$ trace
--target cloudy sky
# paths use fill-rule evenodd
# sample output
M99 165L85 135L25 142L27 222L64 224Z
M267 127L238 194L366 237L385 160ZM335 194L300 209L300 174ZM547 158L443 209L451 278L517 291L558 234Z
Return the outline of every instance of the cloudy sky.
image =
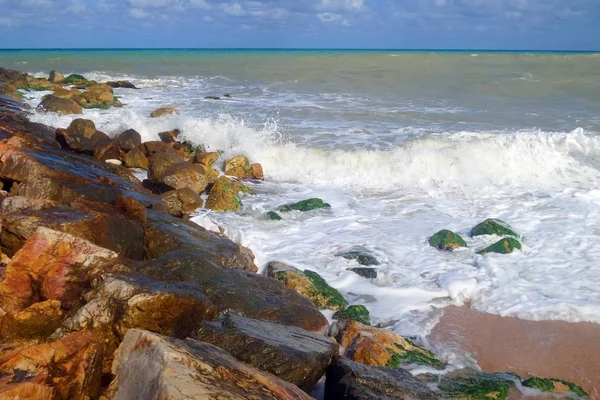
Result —
M244 1L240 0L0 0L0 48L130 47L143 48L181 47L328 48L516 49L600 50L600 0L285 0Z

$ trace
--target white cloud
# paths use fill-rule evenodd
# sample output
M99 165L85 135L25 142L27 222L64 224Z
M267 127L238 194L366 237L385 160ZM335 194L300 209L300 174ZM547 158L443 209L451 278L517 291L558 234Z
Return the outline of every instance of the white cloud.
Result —
M322 22L324 23L328 23L339 24L345 26L349 26L350 24L349 22L343 15L335 13L325 12L326 13L321 13L317 14L317 18Z
M86 11L86 5L80 0L73 0L71 4L67 7L66 11L68 12L77 13L81 13L85 11Z
M230 15L233 16L239 17L247 15L247 11L244 9L240 3L226 3L221 6L221 8L225 13Z
M207 10L212 8L211 4L209 3L205 0L190 0L190 4L195 7L201 9Z
M320 4L318 6L319 9L326 10L334 10L357 11L361 11L366 9L365 0L320 0Z
M150 17L150 14L147 12L141 9L137 8L133 8L129 10L130 15L135 18L140 19L144 19Z
M269 8L266 4L255 1L248 1L243 4L239 2L221 4L221 10L227 14L236 17L251 17L274 20L286 20L291 14L289 10L282 8Z
M165 7L171 5L172 1L170 0L129 0L130 5L135 8L141 9L142 8L156 8Z

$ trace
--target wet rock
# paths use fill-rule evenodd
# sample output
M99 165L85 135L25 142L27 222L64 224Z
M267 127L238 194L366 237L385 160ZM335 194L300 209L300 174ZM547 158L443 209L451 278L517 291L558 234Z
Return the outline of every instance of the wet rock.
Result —
M367 279L373 279L377 278L377 270L373 268L351 268L350 270L358 275Z
M73 134L74 134L88 138L88 139L92 137L97 130L95 125L93 121L86 119L80 118L73 120L67 129Z
M204 99L215 100L220 100L220 97L218 96L211 95L209 96L205 96Z
M502 221L498 219L488 219L474 227L471 231L471 236L489 235L506 236L511 236L516 238L520 237L511 226Z
M193 164L186 162L181 162L170 166L163 171L158 181L175 189L191 188L196 193L202 193L209 183L205 168L201 165L197 164Z
M344 258L348 260L356 260L360 264L365 266L380 265L379 261L371 254L366 251L362 250L350 250L336 254L336 256Z
M53 95L60 98L67 99L71 99L76 96L80 96L81 92L80 91L76 89L72 89L70 90L65 88L59 87L53 91Z
M439 398L435 393L408 372L401 369L393 369L363 365L339 356L327 371L324 400L380 400L413 399L433 400Z
M121 210L130 217L130 218L139 222L143 225L145 225L147 221L147 210L145 206L138 200L134 197L123 195L119 195L115 200L115 205L117 209Z
M16 86L8 82L0 82L0 95L6 96L12 99L16 100L20 100L24 97L23 96L19 91Z
M71 74L65 78L62 83L69 85L87 85L92 81L88 81L84 76L77 74Z
M193 162L196 163L204 165L208 167L212 168L213 166L219 158L219 153L217 152L199 152L194 155Z
M590 397L581 387L570 382L558 379L550 379L534 377L522 382L523 386L537 389L541 391L561 395L572 394L573 397L580 398L588 398Z
M472 371L460 371L442 376L440 384L438 386L438 391L443 398L458 398L468 400L478 400L482 399L497 400L507 399L510 388L515 387L515 382L519 380L515 375L509 374L493 374L479 373Z
M488 253L508 254L512 253L516 249L521 249L522 247L521 243L518 240L511 237L507 237L478 252L477 254L484 255Z
M70 99L65 99L57 97L52 95L49 95L44 97L40 104L38 106L38 110L58 113L59 115L82 114L82 110L81 106L74 101Z
M110 86L102 84L93 84L88 86L86 91L77 96L73 96L73 99L84 108L89 109L107 109L114 105L118 101L115 97L112 89Z
M161 141L151 141L143 143L143 149L147 157L151 157L155 154L163 152L174 152L173 148L167 144Z
M81 119L75 119L67 129L57 129L56 134L56 139L62 148L86 154L93 155L97 149L110 143L111 139L104 133L96 130L95 124L91 120Z
M109 270L115 266L117 254L107 249L101 248L83 239L64 233L40 227L36 232L14 256L6 268L3 278L0 282L0 307L7 312L22 310L39 301L52 300L59 300L63 309L69 309L76 305L89 282L104 271Z
M150 115L151 118L155 118L164 116L172 114L177 114L177 110L175 108L169 107L165 107L154 110Z
M45 338L54 332L55 329L59 326L63 316L60 301L54 300L47 300L47 301L36 303L22 310L9 312L3 317L0 317L0 338L6 341L13 340L28 340L40 338Z
M216 322L204 322L199 330L193 333L191 337L200 341L212 344L226 351L239 360L252 366L270 373L297 386L303 390L309 393L324 374L333 357L338 354L338 344L325 336L309 332L293 326L286 326L242 317L229 313Z
M369 312L365 306L361 305L352 305L347 308L343 310L338 311L334 314L332 318L339 321L356 321L364 325L371 326L371 318Z
M113 372L115 376L115 399L150 399L167 398L175 400L182 400L200 396L206 398L249 399L312 399L296 387L273 376L242 363L217 347L190 339L182 340L164 337L150 332L133 329L128 332L115 357Z
M130 82L125 80L120 80L122 81L111 81L104 83L107 85L113 88L119 88L134 89L138 89L135 85Z
M119 147L120 150L127 152L132 150L137 149L141 146L142 141L141 136L138 132L133 129L128 129L115 137L114 140L115 144Z
M451 231L447 230L442 230L430 237L428 241L431 246L437 248L441 250L453 250L457 248L464 247L468 247L466 243L461 236Z
M253 193L250 189L244 185L227 177L221 177L215 181L210 191L208 199L206 203L206 207L214 211L239 211L242 207L242 203L240 197L240 193Z
M167 169L175 164L183 162L183 160L178 154L171 150L169 151L165 151L154 154L150 159L148 170L148 178L150 181L159 182L162 177Z
M355 361L366 365L377 366L384 366L392 368L397 368L406 365L415 364L428 366L436 368L443 368L445 364L436 358L434 354L427 350L418 346L411 341L387 330L366 326L355 321L349 321L346 326L338 336L338 341L344 350L343 355Z
M317 209L325 208L327 209L331 207L331 205L327 203L323 202L323 200L318 198L313 198L301 201L295 203L286 205L278 207L278 211L283 212L288 212L293 210L305 212L310 211Z
M171 131L161 132L158 135L159 137L163 143L172 143L177 142L177 139L181 132L179 129L176 129Z
M124 165L129 168L138 168L146 170L149 168L149 162L143 151L142 152L139 148L135 148L127 152L127 153L123 159Z
M60 72L55 70L51 70L49 74L49 81L52 83L61 83L63 82L65 78L63 74Z
M82 331L70 335L60 340L49 343L18 345L13 345L3 349L0 355L0 387L10 390L0 394L0 398L4 395L6 399L20 399L84 400L97 397L100 393L101 379L101 371L102 345L91 331ZM27 397L9 397L21 393ZM29 397L37 394L43 397Z
M180 217L195 210L203 205L203 199L190 188L184 188L173 191L171 191L161 196L161 198L165 204L168 212L172 215Z
M283 263L277 262L272 262L267 265L266 272L268 276L283 282L285 286L307 297L318 307L324 309L339 310L343 309L347 306L347 302L339 292L327 284L317 273L307 270L303 272L293 267Z
M238 156L231 159L226 160L224 170L226 175L235 177L239 179L263 179L264 175L261 164L250 164L247 158L243 156Z
M265 214L266 218L270 220L282 220L282 217L278 214L276 212L270 211Z

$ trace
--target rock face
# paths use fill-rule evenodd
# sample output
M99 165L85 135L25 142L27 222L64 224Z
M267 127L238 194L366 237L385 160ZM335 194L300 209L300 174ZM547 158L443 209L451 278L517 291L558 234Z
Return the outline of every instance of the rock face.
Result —
M463 247L467 247L467 245L460 235L448 230L442 230L430 237L428 241L431 246L437 248L441 250L453 250L457 248Z
M58 113L59 115L82 114L82 107L74 101L70 99L61 98L53 95L49 95L44 97L41 103L39 104L38 109L45 111L54 112Z
M405 365L413 364L424 365L436 368L443 368L444 363L437 359L434 354L427 350L414 344L411 341L384 329L369 327L354 321L349 321L343 331L339 334L338 341L344 350L344 355L353 360L366 365L377 366L385 366L393 368L397 368Z
M229 353L239 360L254 367L268 372L282 379L295 385L309 393L324 374L333 357L338 354L338 343L324 336L308 332L300 328L282 325L241 317L234 314L227 314L217 322L204 322L199 330L194 333L191 337L200 341L213 344Z
M206 207L214 211L236 211L241 210L242 206L241 200L239 196L240 192L251 193L250 189L244 185L229 178L225 177L221 177L215 181L211 189L206 205Z
M102 346L91 330L72 334L60 340L48 343L5 346L0 355L0 398L7 399L23 399L84 400L95 398L100 394Z
M502 221L498 219L488 219L474 227L471 231L471 236L490 235L507 236L511 236L516 238L520 237L511 226Z
M278 211L285 212L293 211L293 210L305 212L323 208L331 208L330 204L323 202L323 200L318 198L313 198L301 201L295 203L286 205L278 207Z
M22 310L9 312L0 319L0 339L7 340L16 340L45 338L54 332L61 322L63 315L60 301L54 300L47 300L47 301L36 303Z
M113 372L117 377L113 384L115 388L114 400L139 399L167 399L180 400L198 398L251 399L312 399L296 387L271 375L241 363L225 352L214 346L189 339L183 340L168 338L145 331L131 329L127 334L117 352L113 366Z
M338 357L327 371L324 400L381 400L414 399L432 400L440 398L425 385L415 378L408 372L401 369L394 369L368 366L353 362L343 357Z
M522 248L521 244L518 240L511 237L507 237L478 252L478 254L483 255L489 253L508 254L512 253L516 249L520 249Z
M177 114L177 112L175 108L169 107L163 107L165 108L160 108L153 111L150 115L150 117L155 118L160 117L171 114Z
M267 275L282 282L289 288L307 297L318 307L324 309L339 310L347 307L347 302L339 292L327 284L317 273L307 270L303 272L289 265L278 262L270 262L266 268Z

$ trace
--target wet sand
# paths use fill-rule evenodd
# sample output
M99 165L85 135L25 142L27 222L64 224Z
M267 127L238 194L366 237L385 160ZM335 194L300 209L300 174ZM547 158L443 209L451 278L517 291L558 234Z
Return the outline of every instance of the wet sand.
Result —
M564 379L580 385L589 393L592 399L600 399L600 324L584 323L572 323L557 321L529 321L507 317L502 317L473 310L466 307L446 307L442 319L433 330L429 338L432 343L454 346L472 354L482 369L487 372L502 372L509 371L519 374L523 379L535 376Z

